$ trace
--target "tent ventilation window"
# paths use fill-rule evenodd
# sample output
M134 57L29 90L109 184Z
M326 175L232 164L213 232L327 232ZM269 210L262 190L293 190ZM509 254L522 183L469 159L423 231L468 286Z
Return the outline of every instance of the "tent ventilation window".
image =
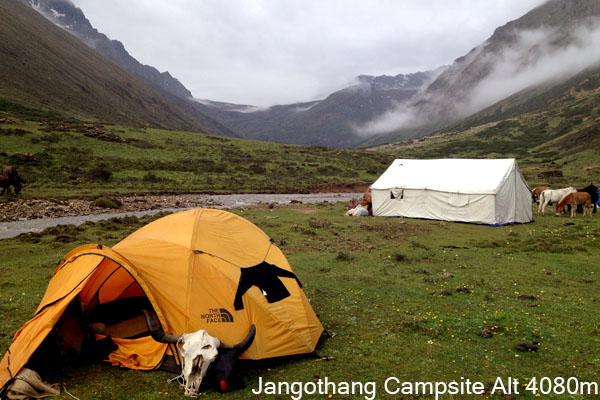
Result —
M390 193L390 198L393 199L403 199L404 197L404 189L392 189Z

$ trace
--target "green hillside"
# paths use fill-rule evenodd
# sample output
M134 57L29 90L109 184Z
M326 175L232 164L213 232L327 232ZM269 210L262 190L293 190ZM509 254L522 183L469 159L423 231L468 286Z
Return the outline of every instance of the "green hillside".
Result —
M2 0L0 4L0 93L0 111L9 111L22 117L40 119L57 119L72 118L126 124L202 131L202 127L189 116L166 101L163 97L140 82L120 67L108 60L67 32L55 26L31 8L16 0Z
M216 192L220 193L269 192L279 193L315 190L335 190L352 184L372 182L387 166L392 159L391 155L372 153L362 150L346 150L278 144L199 134L191 132L64 122L54 123L22 121L12 117L4 118L0 112L0 165L15 165L27 183L21 195L27 198L70 197L93 196L103 193L153 193Z

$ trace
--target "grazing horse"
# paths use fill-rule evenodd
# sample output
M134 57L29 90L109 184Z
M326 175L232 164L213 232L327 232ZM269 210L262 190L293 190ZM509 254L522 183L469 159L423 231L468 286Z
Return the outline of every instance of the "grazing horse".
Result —
M559 203L561 200L569 194L578 191L573 187L566 188L555 190L550 189L543 191L540 195L540 199L538 209L538 214L545 214L545 207L548 203L553 202Z
M535 202L539 202L539 197L541 193L545 190L547 190L551 189L551 187L545 186L538 186L532 190L532 198Z
M19 194L21 190L22 186L22 180L19 176L16 168L11 166L4 166L0 174L0 186L2 189L1 193L3 196L6 191L11 192L10 187L12 185L14 189L15 194Z
M592 216L591 201L591 196L586 192L575 192L569 194L557 204L556 211L556 215L562 215L563 211L565 205L571 205L571 217L575 216L577 205L583 205L583 216L585 216L587 211L590 217Z

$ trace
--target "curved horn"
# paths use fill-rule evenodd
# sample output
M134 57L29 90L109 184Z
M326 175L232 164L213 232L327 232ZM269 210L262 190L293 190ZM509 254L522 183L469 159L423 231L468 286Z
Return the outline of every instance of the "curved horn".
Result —
M219 348L228 349L232 349L236 350L238 354L240 354L247 350L249 348L253 341L256 333L256 329L255 325L252 325L248 334L245 339L241 342L235 345L226 345L222 343L219 347Z
M141 310L144 314L149 332L154 340L161 343L177 343L180 339L182 335L176 335L166 334L163 329L158 326L147 310Z

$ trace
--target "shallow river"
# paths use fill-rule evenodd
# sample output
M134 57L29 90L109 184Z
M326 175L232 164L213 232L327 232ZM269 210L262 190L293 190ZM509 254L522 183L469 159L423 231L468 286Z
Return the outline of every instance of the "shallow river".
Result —
M314 194L242 194L220 195L202 195L206 200L206 204L212 208L236 208L264 203L290 204L293 200L305 203L314 203L348 201L362 197L362 193L316 193ZM79 225L87 221L95 221L118 217L151 215L163 211L171 212L184 210L189 208L165 208L143 211L135 211L119 213L110 213L74 216L53 218L42 218L0 223L0 239L14 237L22 233L33 232L39 232L48 227L70 224Z

